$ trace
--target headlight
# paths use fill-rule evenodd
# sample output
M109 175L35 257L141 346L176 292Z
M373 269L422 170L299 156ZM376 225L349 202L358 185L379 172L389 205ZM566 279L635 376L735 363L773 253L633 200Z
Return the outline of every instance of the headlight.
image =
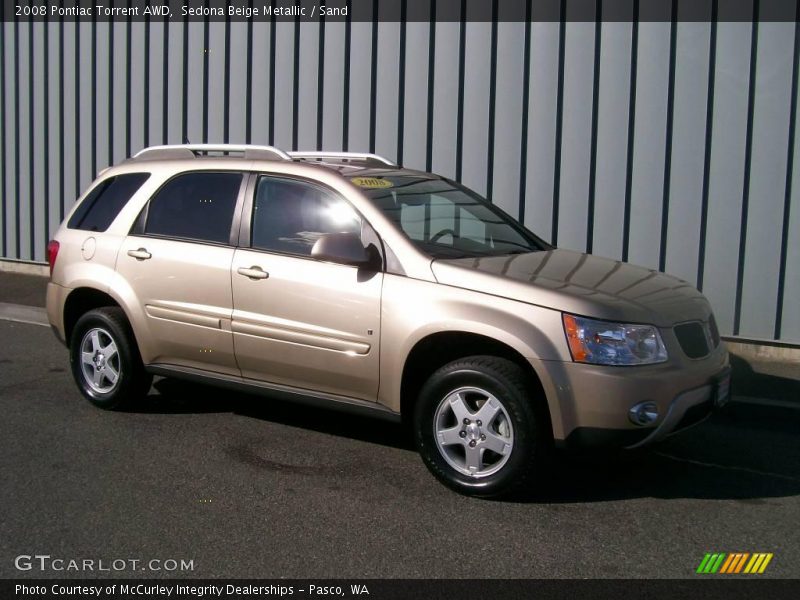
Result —
M575 362L609 365L637 365L659 363L667 360L667 353L659 333L655 327L649 325L627 324L594 320L563 313L563 324L572 357Z

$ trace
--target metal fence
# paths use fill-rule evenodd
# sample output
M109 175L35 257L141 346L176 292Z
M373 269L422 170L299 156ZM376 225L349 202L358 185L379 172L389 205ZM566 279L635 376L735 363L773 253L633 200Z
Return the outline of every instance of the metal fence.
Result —
M115 22L15 22L6 5L0 40L0 130L1 256L42 262L47 241L71 205L99 170L151 144L194 142L268 143L287 149L365 150L378 152L410 167L431 170L461 180L560 246L623 259L672 273L699 286L712 302L723 334L800 343L800 200L793 176L797 169L794 137L798 70L798 26L792 22L334 22L119 21Z

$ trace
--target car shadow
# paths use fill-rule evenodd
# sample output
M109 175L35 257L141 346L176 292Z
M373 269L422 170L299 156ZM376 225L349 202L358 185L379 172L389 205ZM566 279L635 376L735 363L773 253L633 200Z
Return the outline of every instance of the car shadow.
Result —
M750 362L735 354L730 354L730 359L732 370L731 388L733 395L760 398L777 399L796 403L797 407L800 408L800 365L797 365L792 374L796 373L796 377L787 377L770 373L765 373L754 369ZM794 369L795 365L790 365Z
M800 496L800 410L761 406L734 402L699 425L678 433L655 445L643 449L596 452L562 452L556 456L553 468L542 483L543 492L534 495L528 500L557 503L592 502L650 497L660 498L729 499L756 504L768 502L770 498Z
M641 450L593 451L557 451L553 457L552 468L538 480L535 489L510 502L565 504L597 502L652 497L660 498L731 499L754 504L767 503L769 499L800 495L800 410L732 402L724 409L699 425L674 435L659 444ZM229 413L414 452L414 446L409 430L400 424L326 409L310 410L302 405L278 399L240 393L172 379L158 379L147 399L137 407L136 412L161 414L202 413Z
M229 413L334 435L341 437L413 451L413 444L404 427L400 424L366 416L356 415L326 408L315 408L310 410L307 406L278 398L238 392L170 378L157 378L150 393L145 400L130 410L135 412L154 414L180 414Z

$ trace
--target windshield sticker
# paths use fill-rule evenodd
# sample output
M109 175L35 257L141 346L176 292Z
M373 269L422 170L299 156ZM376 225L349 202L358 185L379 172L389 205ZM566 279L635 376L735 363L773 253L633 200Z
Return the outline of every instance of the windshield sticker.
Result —
M390 181L385 179L370 177L355 177L350 180L356 186L368 188L386 188L393 187L393 183Z

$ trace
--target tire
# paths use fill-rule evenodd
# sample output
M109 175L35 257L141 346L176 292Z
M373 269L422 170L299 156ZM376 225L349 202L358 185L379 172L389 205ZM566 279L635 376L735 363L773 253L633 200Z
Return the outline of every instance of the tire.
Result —
M72 373L79 390L95 406L110 410L119 410L129 406L146 395L152 382L152 376L145 371L134 335L123 310L118 307L103 307L89 311L80 317L73 330L70 342L70 360Z
M422 387L414 413L414 437L419 452L428 469L444 484L462 494L486 498L510 497L524 491L538 474L545 469L552 442L552 435L547 411L525 372L517 365L505 359L489 356L473 356L452 362L437 370Z

